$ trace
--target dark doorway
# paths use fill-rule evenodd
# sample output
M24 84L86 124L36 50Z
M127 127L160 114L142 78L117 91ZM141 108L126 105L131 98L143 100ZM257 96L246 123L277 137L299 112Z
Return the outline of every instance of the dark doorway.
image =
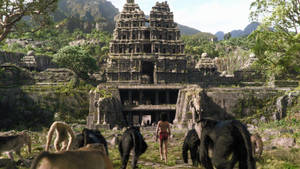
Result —
M155 91L149 90L145 90L144 92L144 96L143 100L145 100L147 106L148 105L154 105L155 103Z
M151 44L145 44L144 47L144 53L151 53Z
M154 64L153 62L145 61L143 62L142 63L142 83L149 84L149 83L153 83L154 81L153 77L154 69Z

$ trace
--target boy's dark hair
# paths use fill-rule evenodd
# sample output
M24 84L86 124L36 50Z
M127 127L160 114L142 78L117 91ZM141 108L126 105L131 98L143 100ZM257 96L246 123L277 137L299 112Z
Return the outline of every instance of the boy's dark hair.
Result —
M168 121L168 117L166 113L162 113L160 116L161 121Z

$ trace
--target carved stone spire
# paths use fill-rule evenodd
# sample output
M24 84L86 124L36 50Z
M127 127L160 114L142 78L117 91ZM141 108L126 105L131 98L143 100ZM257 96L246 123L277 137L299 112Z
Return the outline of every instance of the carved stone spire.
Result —
M134 0L127 0L127 3L134 3Z

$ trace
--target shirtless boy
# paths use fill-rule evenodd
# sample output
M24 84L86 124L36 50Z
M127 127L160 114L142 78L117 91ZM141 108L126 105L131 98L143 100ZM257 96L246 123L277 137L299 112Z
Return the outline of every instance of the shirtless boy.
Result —
M161 114L161 119L158 123L156 131L156 141L157 141L159 137L160 148L159 146L160 153L160 157L162 161L164 156L165 163L167 163L167 148L169 137L171 133L170 129L170 125L167 119L168 119L167 114ZM163 144L164 146L164 153L163 150Z

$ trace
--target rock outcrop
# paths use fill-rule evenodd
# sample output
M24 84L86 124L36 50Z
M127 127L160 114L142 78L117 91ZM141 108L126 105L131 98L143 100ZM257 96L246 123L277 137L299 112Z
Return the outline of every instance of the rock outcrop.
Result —
M276 109L273 115L273 119L276 120L280 120L287 116L287 111L288 107L291 107L296 102L298 97L300 97L300 91L292 91L294 92L289 92L289 93L284 95L277 98L276 103Z

